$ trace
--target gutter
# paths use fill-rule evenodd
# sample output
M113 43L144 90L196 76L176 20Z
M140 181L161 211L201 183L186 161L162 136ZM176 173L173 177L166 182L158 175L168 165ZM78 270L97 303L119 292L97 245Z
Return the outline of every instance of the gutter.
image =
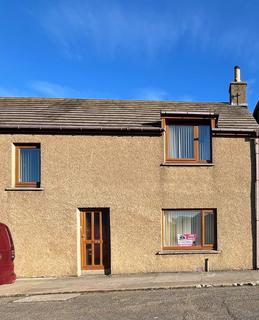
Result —
M254 139L254 138L256 134L256 129L239 129L221 128L212 128L212 134L216 136L231 136L250 137L250 139Z
M193 115L210 116L217 116L220 114L213 112L204 112L186 111L161 111L161 115Z
M157 127L116 127L86 126L73 126L51 125L14 125L6 124L8 125L1 124L0 126L0 130L16 130L43 131L57 131L62 132L60 131L67 132L65 131L87 132L102 132L106 133L110 132L143 133L154 133L158 134L163 132L164 130L163 128Z
M255 133L257 129L241 129L243 128L238 129L232 128L234 129L230 128L212 128L212 132L235 132L239 133L237 132L250 133Z
M37 131L44 132L54 131L62 133L70 132L85 133L89 132L93 133L105 133L107 134L111 132L124 133L130 134L139 133L147 134L151 133L155 134L159 134L163 133L166 129L159 127L124 127L112 126L108 127L96 126L75 126L53 125L34 125L30 124L26 125L22 124L23 125L4 124L0 124L0 130L9 131L16 130L29 132L33 131L33 132ZM252 134L256 134L256 129L228 128L212 128L212 132L217 133ZM210 113L203 113L207 115ZM194 115L194 113L191 114ZM212 113L209 114L212 115Z

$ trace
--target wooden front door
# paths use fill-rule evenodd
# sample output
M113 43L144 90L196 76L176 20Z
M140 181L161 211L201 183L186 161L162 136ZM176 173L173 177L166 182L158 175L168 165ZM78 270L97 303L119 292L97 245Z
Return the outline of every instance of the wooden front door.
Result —
M106 270L110 268L110 251L109 228L109 212L104 209L93 209L80 210L80 214L81 244L81 268L84 270L93 270L104 269Z

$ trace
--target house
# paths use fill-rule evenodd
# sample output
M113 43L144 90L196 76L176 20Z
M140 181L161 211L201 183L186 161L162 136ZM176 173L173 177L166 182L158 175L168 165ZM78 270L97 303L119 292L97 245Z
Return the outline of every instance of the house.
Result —
M16 272L18 277L78 275L99 272L116 273L198 271L208 268L212 270L249 269L258 267L256 223L255 170L255 138L258 125L248 110L246 99L246 83L241 81L239 68L235 68L235 80L230 83L230 102L201 102L146 101L39 98L0 98L0 149L1 153L0 194L1 221L10 227L16 247Z

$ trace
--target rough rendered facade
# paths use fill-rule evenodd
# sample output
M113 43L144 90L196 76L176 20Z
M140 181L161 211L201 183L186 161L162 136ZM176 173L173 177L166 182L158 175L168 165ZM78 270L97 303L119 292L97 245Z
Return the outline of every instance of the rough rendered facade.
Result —
M195 271L200 268L204 268L204 259L209 258L211 270L252 269L252 234L251 221L252 205L251 201L252 181L251 144L243 137L236 138L218 137L213 138L213 166L189 167L160 166L163 161L163 137L105 136L90 136L2 135L0 139L0 148L2 157L1 184L1 220L11 227L16 247L16 271L18 276L59 276L80 274L79 208L105 207L110 208L111 248L111 273L118 273L181 271ZM217 208L217 252L210 254L189 254L161 255L157 254L161 249L161 228L162 208ZM41 143L42 191L4 191L12 185L12 164L13 142L31 142Z

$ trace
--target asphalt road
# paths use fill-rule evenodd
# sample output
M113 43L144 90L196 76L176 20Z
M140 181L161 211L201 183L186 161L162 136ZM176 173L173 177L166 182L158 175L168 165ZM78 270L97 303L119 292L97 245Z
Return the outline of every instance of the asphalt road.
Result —
M31 301L25 303L22 297L16 298L4 298L0 299L0 320L6 320L16 319L23 320L28 320L35 319L39 320L46 319L50 320L55 319L82 319L86 320L101 319L109 319L113 320L122 319L175 319L179 320L228 319L243 320L250 319L259 320L259 286L255 287L210 288L204 289L187 289L144 291L121 292L105 293L92 293L84 294L73 297L62 295L51 295L39 297L39 302ZM34 299L38 297L32 297L28 300ZM60 299L68 299L65 301L60 301ZM42 301L42 299L49 300L51 301Z

